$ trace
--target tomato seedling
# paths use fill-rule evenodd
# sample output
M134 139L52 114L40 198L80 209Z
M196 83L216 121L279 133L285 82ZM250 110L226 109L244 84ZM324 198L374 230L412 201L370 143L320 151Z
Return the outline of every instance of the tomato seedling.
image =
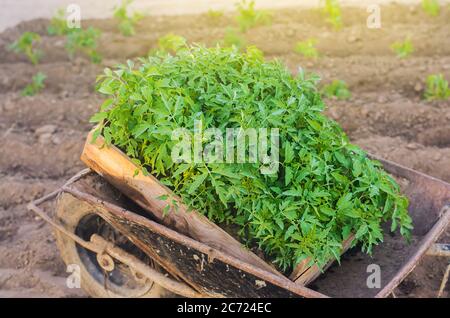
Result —
M22 97L23 96L33 96L40 92L44 87L45 87L44 82L46 78L46 75L41 72L36 73L32 78L32 82L25 87L21 92Z
M439 15L440 13L440 6L438 0L422 0L422 7L425 12L429 15L434 17Z
M219 10L213 10L211 9L207 11L205 15L209 23L213 25L217 25L222 19L224 15L224 12Z
M239 26L241 32L245 32L250 29L262 25L271 25L273 17L270 11L264 10L255 10L255 0L246 1L248 0L243 0L236 4L238 15L236 16L236 20Z
M442 74L434 74L428 76L426 82L426 88L424 96L426 100L430 101L435 100L447 100L450 96L450 92L449 85Z
M65 13L63 9L59 9L56 13L52 18L50 22L50 24L47 28L47 33L52 36L59 35L66 35L72 31L73 29L69 28L67 24L67 22L65 18Z
M321 0L322 4L322 11L325 17L327 23L331 24L332 27L336 30L337 30L341 29L343 25L342 21L342 17L341 8L338 1L336 0Z
M317 39L308 39L307 40L299 42L296 43L294 50L297 53L302 55L307 58L314 58L312 59L318 58L319 54L317 49L316 48Z
M222 43L223 46L227 47L231 47L233 46L240 50L246 47L247 43L246 39L245 39L244 35L234 28L228 27L225 31L224 37Z
M333 80L330 84L324 85L321 91L322 95L327 98L331 98L334 97L338 99L343 100L350 99L351 97L351 93L346 83L342 80Z
M97 41L101 34L100 30L91 27L87 29L75 29L67 35L66 43L65 46L71 58L78 52L80 52L86 55L90 58L93 63L100 63L102 59L101 55L97 51Z
M41 38L39 34L32 32L24 32L19 38L19 39L12 43L9 47L9 49L17 53L25 54L31 62L34 65L38 64L42 56L42 52L34 47L34 45L41 42Z
M402 41L398 41L394 42L391 46L391 48L396 54L398 58L405 58L411 55L414 51L414 47L409 37Z

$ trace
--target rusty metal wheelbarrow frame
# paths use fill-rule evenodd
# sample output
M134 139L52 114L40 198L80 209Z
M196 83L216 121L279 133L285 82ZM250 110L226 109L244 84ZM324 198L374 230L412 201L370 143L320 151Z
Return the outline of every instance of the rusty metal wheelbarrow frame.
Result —
M186 297L298 297L329 297L321 293L295 283L283 276L279 276L237 259L177 232L167 227L110 202L98 198L75 187L76 182L93 172L86 168L71 178L59 189L29 204L28 209L36 213L54 228L70 238L83 247L100 255L107 255L125 264L170 291ZM437 219L422 238L413 254L401 267L390 281L374 296L387 298L415 267L450 223L450 184L391 162L372 156L381 162L387 171L410 181L415 187L418 200L412 202L413 209L419 210L423 207L434 211L435 215L425 217ZM48 216L46 212L39 206L49 200L53 199L63 193L67 193L93 206L96 213L129 239L173 276L170 278L145 264L138 259L97 235L92 235L91 240L87 241L68 231L60 224ZM162 252L160 247L165 244L171 247ZM218 282L219 288L214 288L214 281Z

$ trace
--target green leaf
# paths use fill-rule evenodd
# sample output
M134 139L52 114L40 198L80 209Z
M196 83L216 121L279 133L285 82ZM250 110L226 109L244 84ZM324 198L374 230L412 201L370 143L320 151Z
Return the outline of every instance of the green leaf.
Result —
M188 164L180 164L176 171L174 172L172 176L175 178L176 177L185 172L186 170L190 168L190 165Z
M286 196L289 196L298 197L302 196L302 191L300 190L291 189L293 190L288 190L283 192L282 194Z
M284 235L284 238L285 240L289 239L294 231L296 231L297 227L295 225L291 225L286 231Z
M100 112L95 114L90 118L90 122L92 123L95 123L100 122L107 118L108 115L107 112Z
M208 175L208 173L204 173L202 174L197 176L193 178L193 181L189 187L188 193L191 194L193 194L197 189L205 180Z
M339 173L335 172L332 172L331 174L335 179L337 181L344 184L350 183L349 182L348 178L344 176Z
M307 119L307 121L312 128L317 131L319 131L323 128L322 127L319 122L318 122L314 120Z
M291 183L293 176L293 172L291 168L290 167L286 167L285 172L285 186L287 186Z
M285 148L285 163L291 163L294 158L294 151L292 145L290 143L286 143Z
M362 224L358 230L355 235L355 239L359 239L364 235L368 233L368 228L366 224Z
M132 130L133 137L134 136L136 138L140 136L144 133L151 128L152 128L152 125L148 123L143 123L138 125Z

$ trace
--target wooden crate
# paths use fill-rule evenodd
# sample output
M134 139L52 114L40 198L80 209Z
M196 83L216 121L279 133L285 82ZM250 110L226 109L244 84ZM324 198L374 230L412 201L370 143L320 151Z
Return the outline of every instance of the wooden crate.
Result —
M88 136L80 159L90 168L100 175L151 214L161 223L177 231L224 253L262 269L278 275L283 276L280 272L246 248L238 241L206 217L194 210L189 210L187 206L182 203L181 199L165 186L158 181L154 176L150 175L145 176L131 160L128 156L115 146L106 146L103 138L101 135L92 143L93 129ZM305 260L296 267L289 278L298 284L306 285L319 276L321 272L317 266L307 266L309 260ZM169 200L177 200L178 209L169 213L162 212L169 202ZM343 243L343 253L351 245L351 238ZM158 198L166 194L169 198L165 201Z

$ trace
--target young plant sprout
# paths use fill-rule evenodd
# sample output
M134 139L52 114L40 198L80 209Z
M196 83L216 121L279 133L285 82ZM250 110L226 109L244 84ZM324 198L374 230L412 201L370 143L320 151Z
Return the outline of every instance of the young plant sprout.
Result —
M237 9L238 13L236 20L240 28L240 32L245 32L250 29L262 25L270 25L272 22L272 15L269 11L265 10L255 10L255 0L246 1L248 0L243 0L236 4Z
M429 15L434 17L439 15L440 13L440 6L438 0L422 0L422 7L425 12Z
M213 10L211 9L207 11L206 16L208 22L214 25L216 25L220 22L224 15L224 12L219 10Z
M68 34L65 47L72 59L76 52L80 52L86 55L90 58L93 63L100 63L102 59L101 55L97 51L97 41L101 34L100 30L91 27L87 29L76 29Z
M67 22L65 18L65 13L63 9L59 9L54 16L53 16L47 29L48 34L52 36L57 35L66 35L74 29L69 28L67 24Z
M338 30L342 28L342 19L341 8L339 4L338 0L321 0L323 9L323 13L327 22L332 25L334 29Z
M228 28L225 30L225 34L222 42L223 46L227 47L231 47L233 46L237 48L238 49L244 49L247 44L247 42L244 36L239 31L234 28Z
M33 96L40 92L44 87L45 87L44 82L46 78L46 75L41 72L36 73L32 78L32 82L25 87L21 92L22 97L23 96Z
M123 0L121 5L115 8L113 17L118 20L119 23L118 28L122 35L127 36L131 36L135 34L135 24L143 18L143 14L137 11L136 11L131 15L128 14L128 7L134 0Z
M38 64L42 56L42 52L39 50L33 47L35 44L41 42L41 38L39 34L32 32L24 32L19 38L19 39L12 43L9 47L9 49L17 53L25 54L31 62L34 65Z
M299 42L296 43L294 50L297 53L302 55L307 58L317 58L319 55L317 50L315 46L318 40L314 39L307 39L307 40Z
M414 51L414 47L409 37L402 41L398 41L394 42L391 46L391 48L396 54L398 58L405 58L411 55Z
M424 96L426 100L430 101L435 100L445 100L449 99L450 95L450 91L448 81L447 82L442 74L432 74L434 75L429 75L426 81L426 88Z

